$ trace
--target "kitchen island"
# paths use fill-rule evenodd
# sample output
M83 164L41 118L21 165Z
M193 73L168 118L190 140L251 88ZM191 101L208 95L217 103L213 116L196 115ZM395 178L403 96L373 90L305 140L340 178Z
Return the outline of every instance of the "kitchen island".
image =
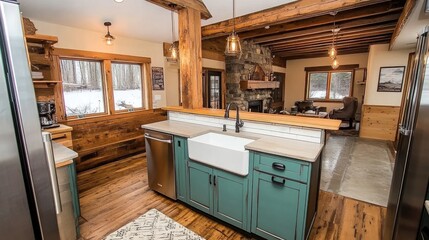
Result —
M325 144L325 129L338 129L340 121L325 119L310 119L306 121L299 117L250 113L239 114L245 122L239 133L235 133L234 119L223 119L224 111L205 109L194 110L175 108L167 108L170 120L141 126L146 129L170 134L173 136L177 199L200 211L213 216L222 221L256 235L269 239L305 239L308 235L317 210L317 203L319 190L321 153ZM236 172L226 166L213 164L189 157L196 150L190 143L199 137L209 134L214 134L251 140L244 147L243 151L248 153L248 168L240 172ZM222 147L219 151L207 150L207 155L221 156ZM221 140L213 144L222 146ZM233 148L226 145L225 148Z

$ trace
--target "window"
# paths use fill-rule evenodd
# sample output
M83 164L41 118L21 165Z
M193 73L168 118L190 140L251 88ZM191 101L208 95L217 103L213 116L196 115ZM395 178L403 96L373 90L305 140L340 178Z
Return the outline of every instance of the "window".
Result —
M79 116L97 113L104 113L105 111L104 93L103 89L102 72L101 62L97 61L61 59L61 68L63 85L63 89L65 109L67 116Z
M151 78L149 73L150 65L150 58L138 57L82 51L63 49L55 49L54 56L54 63L58 65L62 81L62 91L64 102L60 103L64 106L57 113L57 117L62 120L104 115L110 115L136 111L152 108L151 91Z
M346 97L352 94L353 70L343 70L341 71L313 71L307 72L307 89L306 95L307 99L314 100L339 101Z
M143 101L142 83L141 78L142 75L141 66L137 64L119 63L112 63L112 77L113 91L115 106L115 110L132 110L136 108L142 108L144 104Z

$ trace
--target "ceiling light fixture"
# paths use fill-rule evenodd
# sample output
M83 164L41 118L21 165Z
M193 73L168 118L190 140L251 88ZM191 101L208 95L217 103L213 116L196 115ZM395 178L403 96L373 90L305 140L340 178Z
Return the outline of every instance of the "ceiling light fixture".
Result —
M105 36L105 40L107 45L112 45L115 38L110 34L109 27L111 26L111 22L104 22L104 26L108 27L107 28L107 34Z
M121 3L125 0L113 0L118 3Z
M233 30L232 32L227 39L225 53L225 55L230 56L238 56L242 54L240 40L238 36L235 31L235 0L233 0Z
M171 9L171 14L172 32L172 44L169 49L170 53L171 53L171 57L173 60L177 60L179 56L178 46L177 46L175 41L174 20L174 14L173 10L175 9L176 5L177 4L171 4L169 5L172 10Z
M337 50L335 45L335 41L338 36L340 29L339 27L336 27L335 17L337 13L338 12L331 12L330 15L332 15L334 18L332 32L332 44L329 50L328 51L329 56L333 61L331 65L333 69L337 69L339 66L339 62L337 58L338 51Z

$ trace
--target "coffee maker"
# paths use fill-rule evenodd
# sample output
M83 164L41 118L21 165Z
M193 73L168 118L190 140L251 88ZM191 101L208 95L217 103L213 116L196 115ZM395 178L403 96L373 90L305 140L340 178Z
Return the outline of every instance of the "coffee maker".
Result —
M42 129L52 128L59 127L59 124L57 124L55 113L56 112L55 107L55 103L53 102L37 102L38 111L39 113L39 117Z

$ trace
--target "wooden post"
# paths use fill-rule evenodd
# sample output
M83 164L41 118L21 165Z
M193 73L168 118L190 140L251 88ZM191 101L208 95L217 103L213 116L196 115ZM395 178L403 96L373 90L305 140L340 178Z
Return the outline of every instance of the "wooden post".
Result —
M201 37L201 15L200 11L190 8L183 8L178 11L179 15L179 45L180 67L180 76L182 84L182 96L183 108L188 109L203 108L202 89L202 60Z

